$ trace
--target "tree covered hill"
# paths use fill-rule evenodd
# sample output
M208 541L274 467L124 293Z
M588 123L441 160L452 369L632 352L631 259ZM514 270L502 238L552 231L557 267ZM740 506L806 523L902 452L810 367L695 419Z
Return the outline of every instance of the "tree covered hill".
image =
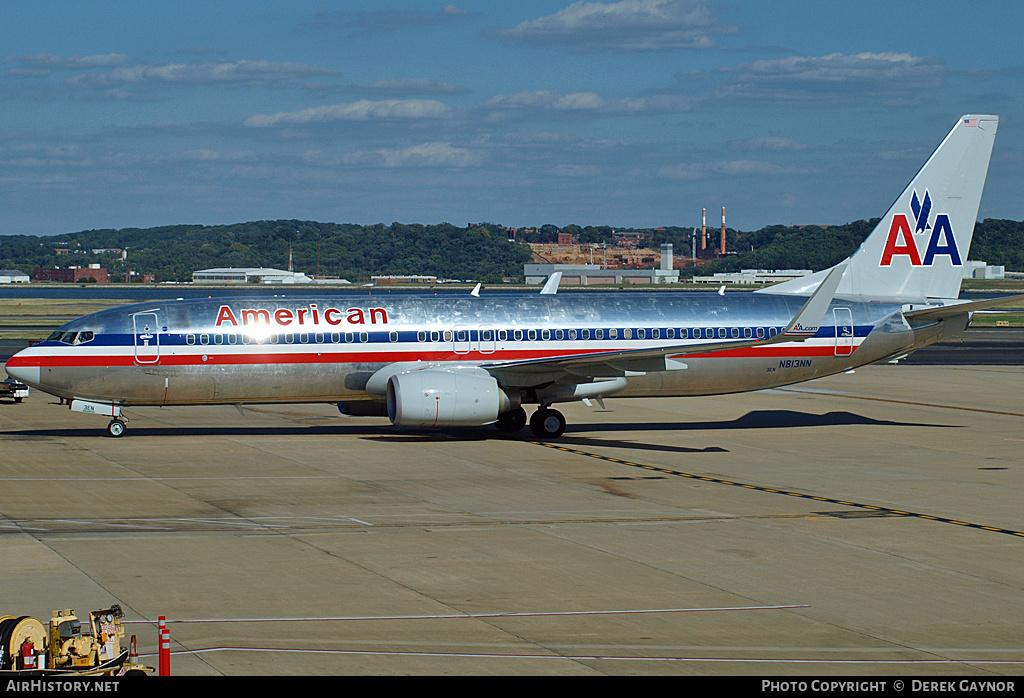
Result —
M367 226L287 220L216 226L181 225L145 229L93 230L57 236L0 236L0 267L24 268L30 273L34 268L101 263L114 273L122 266L140 273L154 273L160 281L191 281L192 271L218 267L258 267L287 268L290 247L296 271L346 278L353 281L364 280L375 274L419 274L499 283L504 276L519 277L532 256L528 246L509 242L505 231L479 226L464 229L445 223L435 225L399 224ZM91 253L91 249L127 249L127 264L120 265L114 252ZM72 255L56 255L56 248L69 248Z
M498 283L504 277L520 278L532 255L528 245L508 241L508 231L498 224L486 223L463 228L446 223L431 225L397 223L366 225L279 220L216 226L182 225L143 229L91 230L57 236L0 236L0 268L17 268L30 273L38 267L104 265L115 281L128 270L155 275L159 281L191 281L192 271L217 267L287 267L290 247L296 271L361 281L378 274L415 274ZM750 233L727 229L727 249L736 254L685 270L684 274L735 271L746 268L775 269L824 269L849 256L872 230L878 219L833 226L769 226ZM977 223L970 258L1006 267L1007 271L1024 271L1024 221L990 219ZM555 243L560 232L572 233L579 243L613 243L613 228L606 226L556 226L548 224L519 237L527 242ZM662 243L672 243L676 254L684 257L690 252L693 227L667 227L647 230L654 250ZM91 252L95 250L127 249L127 262L122 264L116 252ZM709 244L717 245L719 230L709 231ZM67 249L71 254L57 255L58 248Z

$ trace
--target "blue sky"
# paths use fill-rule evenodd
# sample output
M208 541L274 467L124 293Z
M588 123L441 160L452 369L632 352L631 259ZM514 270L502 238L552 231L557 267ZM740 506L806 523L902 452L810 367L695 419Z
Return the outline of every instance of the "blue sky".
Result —
M384 0L380 5L342 1L129 3L124 1L38 2L6 5L0 38L0 234L56 234L94 228L226 223L283 218L356 223L492 221L512 226L573 223L627 227L699 225L702 206L715 226L725 205L730 226L746 231L770 224L834 224L881 215L962 113L997 113L1002 119L979 217L1023 219L1024 55L1016 45L1024 22L1024 3L775 1L629 0L614 2L523 0L515 3Z

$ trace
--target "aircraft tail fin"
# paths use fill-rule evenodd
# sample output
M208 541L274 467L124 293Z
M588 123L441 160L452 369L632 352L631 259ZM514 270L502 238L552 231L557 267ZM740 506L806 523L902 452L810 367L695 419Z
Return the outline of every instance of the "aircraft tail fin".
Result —
M855 253L842 263L850 266L837 291L837 295L849 295L891 300L922 300L930 298L957 298L970 247L999 118L991 115L965 115L960 119ZM808 294L828 275L825 271L764 289L765 293Z

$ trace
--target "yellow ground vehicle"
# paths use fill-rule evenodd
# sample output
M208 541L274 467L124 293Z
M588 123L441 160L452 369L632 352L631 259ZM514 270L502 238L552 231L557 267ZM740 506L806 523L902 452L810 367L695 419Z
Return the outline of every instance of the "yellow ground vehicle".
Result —
M131 660L129 650L121 648L120 641L125 635L121 619L124 614L119 606L113 604L110 608L91 612L83 633L83 623L76 615L73 609L54 611L47 628L37 619L27 616L0 616L0 676L25 675L45 676L64 675L97 676L143 675L155 670Z

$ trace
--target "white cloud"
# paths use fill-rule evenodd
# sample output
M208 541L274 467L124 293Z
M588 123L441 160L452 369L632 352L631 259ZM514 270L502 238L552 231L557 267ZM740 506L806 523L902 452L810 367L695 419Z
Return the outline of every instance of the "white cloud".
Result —
M797 142L789 138L768 136L756 138L744 141L739 141L734 144L737 148L758 151L795 152L809 149L809 145Z
M423 78L414 78L412 79L382 79L359 86L357 90L382 94L458 94L468 92L465 87L445 82L439 82Z
M496 95L485 104L486 108L501 110L530 109L557 112L620 114L634 114L650 112L663 112L686 111L692 107L692 101L678 95L664 95L651 97L608 100L593 92L582 92L562 95L556 91L542 90L538 91L523 91L513 95Z
M710 48L715 46L710 34L732 31L713 20L704 0L623 0L611 3L591 2L581 0L554 14L523 22L512 28L493 32L497 36L516 42L546 45L561 45L582 51L656 51L686 48Z
M101 54L86 56L62 56L46 53L40 53L31 56L8 58L3 61L6 63L19 62L43 68L58 69L85 69L101 67L110 67L122 65L129 61L129 56L118 53Z
M850 55L837 53L816 57L792 56L780 59L765 60L717 69L716 73L727 80L716 92L719 97L764 102L807 104L885 99L889 103L906 103L920 100L922 92L942 87L948 73L943 64L935 59L903 53L864 53Z
M811 170L801 168L787 167L768 162L748 160L727 161L692 163L684 163L676 165L665 166L659 169L659 176L670 179L683 180L692 180L708 178L716 176L797 175L812 174Z
M382 9L357 12L320 10L309 20L298 27L299 31L321 31L354 30L361 33L372 33L391 32L406 28L419 28L437 25L475 16L475 12L452 5L448 5L438 12L427 12L420 10L408 10Z
M77 75L69 80L70 85L82 87L148 83L202 84L219 83L267 84L316 76L337 76L336 71L322 67L289 62L278 62L259 60L243 60L239 61L218 61L203 63L171 63L156 65L140 65L121 68L102 73Z
M392 119L428 119L440 117L449 110L444 104L435 100L423 100L419 99L371 101L363 99L356 102L317 107L291 112L281 112L271 115L255 115L243 121L246 126L255 128L288 125L303 125L341 121L358 121Z
M385 149L358 151L341 155L327 154L320 150L309 151L304 154L302 159L306 164L324 167L336 167L341 165L371 167L397 168L410 167L455 167L459 168L477 166L486 161L487 155L482 151L452 146L449 142L427 142L418 145L400 149Z

